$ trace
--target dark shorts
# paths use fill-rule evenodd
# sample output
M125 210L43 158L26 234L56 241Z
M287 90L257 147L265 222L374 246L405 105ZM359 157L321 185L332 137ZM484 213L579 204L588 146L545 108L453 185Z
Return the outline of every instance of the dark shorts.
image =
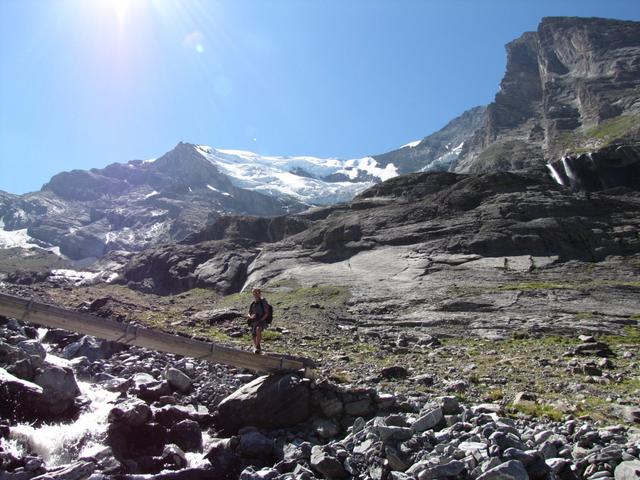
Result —
M259 322L252 323L251 328L252 336L255 337L257 336L257 331L258 327L262 332L266 327L266 325L265 321L257 321Z

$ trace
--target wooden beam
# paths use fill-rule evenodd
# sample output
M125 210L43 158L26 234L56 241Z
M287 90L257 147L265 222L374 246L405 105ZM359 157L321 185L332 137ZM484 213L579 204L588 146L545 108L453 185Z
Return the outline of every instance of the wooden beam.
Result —
M193 339L99 317L84 313L77 312L11 295L0 293L0 314L12 318L36 323L47 327L64 329L104 339L194 358L244 368L258 372L274 373L278 372L304 370L306 376L312 376L313 362L309 359L292 358L273 354L259 355L209 342L205 342Z

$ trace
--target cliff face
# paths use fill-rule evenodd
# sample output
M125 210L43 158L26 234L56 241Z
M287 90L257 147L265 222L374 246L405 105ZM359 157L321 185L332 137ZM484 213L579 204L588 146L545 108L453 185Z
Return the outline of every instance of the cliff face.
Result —
M506 46L508 58L506 72L494 101L488 106L480 127L470 136L452 169L457 172L488 172L498 170L514 170L536 167L564 156L617 143L627 143L640 140L640 22L612 20L593 18L551 17L543 19L536 32L528 32Z

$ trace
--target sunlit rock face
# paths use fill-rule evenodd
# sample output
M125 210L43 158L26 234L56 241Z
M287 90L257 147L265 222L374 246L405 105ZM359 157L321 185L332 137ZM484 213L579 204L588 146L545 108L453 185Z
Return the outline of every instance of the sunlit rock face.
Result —
M608 147L597 151L563 157L562 159L552 162L548 166L553 178L559 183L569 187L575 191L593 192L618 187L624 187L638 190L640 186L640 146L625 145Z
M539 169L545 164L569 155L613 144L629 143L640 139L640 104L637 93L640 86L640 22L613 20L596 18L551 17L543 19L536 32L527 32L506 45L507 61L506 70L495 98L489 105L469 110L439 131L417 143L386 154L375 156L380 162L393 161L401 172L446 170L462 173L483 173L501 170Z

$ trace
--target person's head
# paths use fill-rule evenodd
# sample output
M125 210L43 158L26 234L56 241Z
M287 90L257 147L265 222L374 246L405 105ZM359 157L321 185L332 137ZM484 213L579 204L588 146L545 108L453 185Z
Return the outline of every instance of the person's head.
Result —
M261 298L261 289L256 287L252 288L252 293L255 299L258 300Z

